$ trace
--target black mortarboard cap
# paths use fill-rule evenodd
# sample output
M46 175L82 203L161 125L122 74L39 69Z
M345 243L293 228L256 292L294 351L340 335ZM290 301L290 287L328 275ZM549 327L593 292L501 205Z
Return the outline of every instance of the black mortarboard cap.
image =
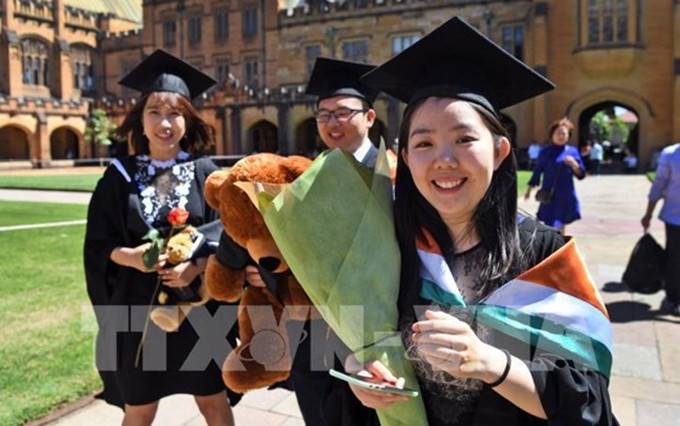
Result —
M142 60L139 64L120 80L119 84L141 92L145 94L153 92L176 92L191 100L197 97L216 84L216 80L190 64L162 50L158 49L149 56Z
M362 77L362 82L378 89L404 102L409 103L431 96L450 96L477 103L495 114L500 110L548 91L555 87L553 83L507 52L459 17L455 16L400 53Z
M362 63L338 60L322 57L318 57L315 62L313 70L306 90L306 94L317 95L319 100L337 96L351 96L361 98L372 104L380 91L360 82L360 77L364 74L375 68L376 66Z

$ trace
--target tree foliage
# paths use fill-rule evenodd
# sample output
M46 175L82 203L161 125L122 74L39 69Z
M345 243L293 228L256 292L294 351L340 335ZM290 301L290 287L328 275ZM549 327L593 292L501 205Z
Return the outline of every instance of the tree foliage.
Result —
M84 137L86 141L95 143L102 146L109 146L117 140L115 133L116 126L108 117L105 110L98 108L94 108L89 115Z
M595 114L591 120L590 125L590 132L595 138L597 140L601 142L605 140L619 140L625 143L628 141L630 130L628 126L620 117L610 115L607 110L602 110Z

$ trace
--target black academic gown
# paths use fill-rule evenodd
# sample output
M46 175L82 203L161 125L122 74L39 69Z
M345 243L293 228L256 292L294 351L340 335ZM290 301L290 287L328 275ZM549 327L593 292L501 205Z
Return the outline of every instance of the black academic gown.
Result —
M135 360L147 312L157 281L157 273L143 273L133 268L119 266L109 259L111 251L118 246L134 247L145 242L141 239L149 229L141 213L138 192L134 180L129 180L112 164L107 169L95 188L89 207L84 249L84 261L88 295L93 305L99 328L96 346L96 364L103 382L103 390L97 397L117 406L146 404L175 393L187 393L195 395L209 395L225 390L220 371L221 363L229 349L228 344L235 346L235 327L223 330L224 340L208 339L205 330L196 331L189 320L200 314L213 313L222 305L212 300L203 307L194 308L189 318L185 319L177 332L165 333L149 321L140 364L136 365ZM188 223L200 229L209 243L217 241L222 228L217 215L205 202L203 192L206 177L218 168L208 159L197 159L195 177L191 183L186 208L190 213ZM120 161L128 176L134 176L135 163L133 157ZM229 392L230 401L235 404L240 396ZM194 347L200 348L201 354L189 357ZM205 327L217 326L216 322L207 320ZM192 365L184 365L188 358Z
M549 420L542 420L527 413L515 406L488 386L484 384L476 404L471 411L462 414L454 422L447 413L453 403L441 395L428 393L422 387L429 426L549 426L555 425L584 426L615 426L619 424L612 412L608 391L608 382L601 374L560 358L552 354L539 352L536 348L525 343L499 333L494 333L491 339L495 346L505 349L524 360L529 355L529 366L540 400ZM526 254L531 257L531 264L538 264L564 244L564 238L552 229L526 217L519 225L520 240L523 246L528 248ZM415 299L410 306L427 306L430 302L403 290L400 294L401 328L408 327L414 321L413 310L405 309L405 298Z
M322 319L318 319L314 325L307 321L304 328L306 338L297 346L290 377L291 384L295 391L298 402L306 424L311 425L340 426L380 426L375 410L365 407L356 397L346 382L332 377L327 372L331 368L344 372L343 361L350 351ZM370 149L361 161L364 166L374 169L379 151L372 143Z

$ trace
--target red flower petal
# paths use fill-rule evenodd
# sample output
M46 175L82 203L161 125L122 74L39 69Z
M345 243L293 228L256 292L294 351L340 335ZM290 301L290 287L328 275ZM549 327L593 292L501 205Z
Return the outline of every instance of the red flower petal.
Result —
M170 212L168 216L168 220L171 225L176 226L185 224L189 216L189 212L182 208L173 208Z

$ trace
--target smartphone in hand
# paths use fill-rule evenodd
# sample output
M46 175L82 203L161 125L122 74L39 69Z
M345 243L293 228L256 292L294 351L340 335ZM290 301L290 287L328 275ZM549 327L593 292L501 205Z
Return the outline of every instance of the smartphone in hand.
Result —
M342 373L336 370L330 369L329 374L334 377L347 382L347 383L355 385L363 388L381 392L385 392L412 397L416 397L420 394L416 390L405 388L399 388L394 386L378 383L370 382L368 378L353 374Z

